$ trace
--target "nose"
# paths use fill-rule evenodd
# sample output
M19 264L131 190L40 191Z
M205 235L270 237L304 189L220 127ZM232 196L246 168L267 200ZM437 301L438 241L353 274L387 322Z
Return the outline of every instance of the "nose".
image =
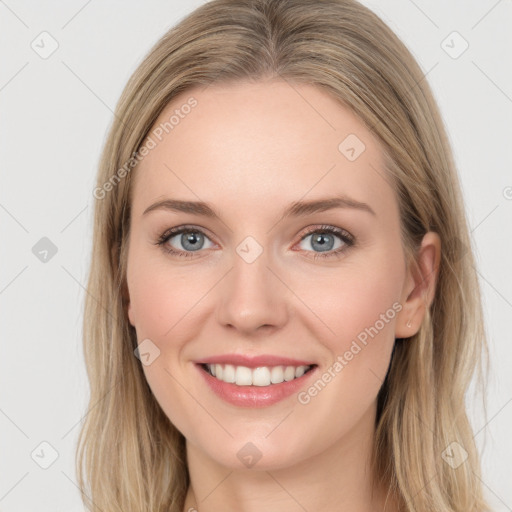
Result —
M257 333L267 334L271 331L281 328L287 322L290 295L288 290L281 280L277 277L278 272L274 268L270 268L269 259L265 250L255 261L249 262L245 260L235 252L233 260L233 266L224 279L219 289L220 297L217 308L217 320L222 326L234 329L245 335L253 335Z

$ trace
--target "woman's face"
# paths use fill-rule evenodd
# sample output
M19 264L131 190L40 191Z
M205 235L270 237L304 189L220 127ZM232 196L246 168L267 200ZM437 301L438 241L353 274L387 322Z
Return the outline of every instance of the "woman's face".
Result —
M148 152L135 171L127 272L130 323L135 327L146 379L164 412L195 449L214 462L229 467L281 468L296 464L336 446L341 449L355 436L369 436L373 427L377 395L386 374L395 338L414 334L404 324L411 318L403 307L413 287L407 273L400 237L398 204L393 189L385 178L383 159L376 139L351 112L316 87L275 82L215 85L182 93L162 112L146 142ZM171 228L185 227L188 232L167 236ZM209 363L217 378L209 374L202 363ZM169 208L151 206L166 200Z

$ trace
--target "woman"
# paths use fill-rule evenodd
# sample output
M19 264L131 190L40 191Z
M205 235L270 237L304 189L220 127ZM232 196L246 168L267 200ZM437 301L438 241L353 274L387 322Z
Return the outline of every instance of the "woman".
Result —
M479 476L479 460L463 401L468 384L486 348L479 291L460 186L440 114L422 72L406 48L376 15L353 0L213 0L191 14L159 40L133 75L122 94L103 154L97 179L94 242L84 323L84 346L91 388L91 409L79 438L77 472L89 508L113 511L308 510L487 511Z

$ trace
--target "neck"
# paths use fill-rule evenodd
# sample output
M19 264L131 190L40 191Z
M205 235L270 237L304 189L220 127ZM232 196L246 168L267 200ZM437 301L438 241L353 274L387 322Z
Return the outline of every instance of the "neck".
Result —
M372 481L371 458L374 433L375 407L371 407L356 425L340 439L332 443L328 449L304 459L292 466L276 469L259 470L255 467L243 470L227 468L218 464L203 451L187 441L187 459L190 477L190 483L183 511L213 512L218 510L244 512L254 512L262 510L278 510L282 512L295 512L300 509L329 511L350 510L354 512L373 512L384 509L386 490L374 488ZM397 508L385 508L390 511Z

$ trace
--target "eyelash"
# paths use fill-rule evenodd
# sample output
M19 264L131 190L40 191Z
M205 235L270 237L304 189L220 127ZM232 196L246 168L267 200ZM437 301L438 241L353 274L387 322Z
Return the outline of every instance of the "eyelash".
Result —
M344 246L334 250L317 253L311 258L315 259L322 258L341 257L342 254L355 245L355 239L348 231L328 225L323 225L320 227L315 227L308 230L300 240L299 243L308 236L315 233L328 234L333 234L337 236L344 242ZM192 233L197 232L207 236L201 229L190 226L180 226L182 227L172 228L163 233L159 238L155 244L161 247L167 253L180 257L194 257L194 252L200 251L179 251L165 245L169 240L175 236L184 233Z

